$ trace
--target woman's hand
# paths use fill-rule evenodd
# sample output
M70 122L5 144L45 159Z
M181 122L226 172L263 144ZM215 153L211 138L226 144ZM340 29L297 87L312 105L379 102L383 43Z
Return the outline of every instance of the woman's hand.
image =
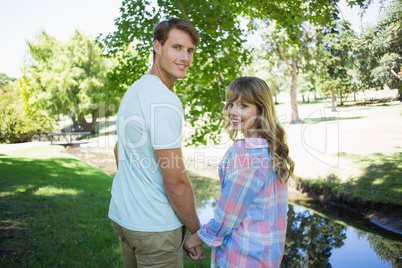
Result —
M204 255L204 248L203 241L198 237L197 232L193 234L188 236L185 241L184 248L190 258L195 261L198 261L205 258Z

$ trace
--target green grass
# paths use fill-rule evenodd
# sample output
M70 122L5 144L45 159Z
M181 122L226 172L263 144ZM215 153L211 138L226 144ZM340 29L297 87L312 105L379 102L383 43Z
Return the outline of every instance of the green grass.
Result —
M7 155L0 155L0 183L1 187L0 198L1 252L0 267L7 267L108 267L120 267L122 262L118 241L111 228L107 215L108 203L112 178L100 170L81 161L62 153L63 147L38 147L8 153Z
M50 146L48 147L38 147L0 154L0 267L122 267L122 260L118 238L113 232L107 216L112 178L101 170L79 160L63 152L63 146ZM198 263L192 261L185 255L185 267L209 267L209 254L206 259Z
M401 174L402 166L402 152L397 152L390 154L377 153L365 155L349 154L343 153L339 156L351 159L356 163L362 171L362 175L358 177L353 177L344 183L333 174L325 178L300 178L307 182L324 194L326 199L339 198L340 195L345 200L355 198L364 201L372 202L387 205L402 205L402 178Z
M401 195L402 197L402 178L401 174L402 166L402 152L396 152L389 155L381 153L377 153L368 155L352 155L346 156L353 159L360 164L360 168L364 171L363 175L358 178L353 178L350 183L353 187L351 193L352 196L364 197L366 200L386 204L395 204L402 205Z

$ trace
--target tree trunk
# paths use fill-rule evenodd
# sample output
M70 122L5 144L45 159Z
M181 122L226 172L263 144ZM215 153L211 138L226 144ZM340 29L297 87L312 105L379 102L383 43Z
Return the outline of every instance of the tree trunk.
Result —
M336 100L335 95L335 91L333 87L331 87L331 97L332 107L332 111L336 111L336 107L335 102Z
M340 106L343 106L344 102L344 99L345 95L344 97L343 93L341 89L339 93L339 98Z
M299 123L300 121L298 113L297 100L297 80L298 76L297 63L296 59L292 58L292 81L290 93L291 101L291 123Z
M293 227L294 216L295 214L293 205L289 205L288 207L287 218L287 233L290 233L291 231L292 225Z
M80 113L79 116L79 121L82 126L84 131L87 131L92 133L90 134L95 134L96 133L95 129L99 112L99 110L97 109L93 111L92 112L92 122L90 123L87 122L85 118L83 113Z

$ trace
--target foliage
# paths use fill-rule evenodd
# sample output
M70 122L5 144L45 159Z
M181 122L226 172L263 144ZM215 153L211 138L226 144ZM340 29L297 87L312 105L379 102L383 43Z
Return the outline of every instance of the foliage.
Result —
M186 108L186 116L191 126L195 128L195 133L186 141L192 145L206 144L209 139L219 142L219 133L223 125L221 113L225 96L225 88L235 78L241 75L241 66L247 66L251 61L251 50L245 47L245 37L248 29L255 29L252 22L256 19L276 21L277 27L287 32L288 37L286 45L293 46L299 44L300 24L304 21L314 24L324 24L328 23L336 1L317 0L313 1L297 0L288 1L278 0L249 0L240 2L227 0L212 0L208 1L196 0L177 0L159 1L126 0L122 2L121 15L115 22L118 30L106 36L99 36L98 40L107 51L109 57L119 58L119 64L111 74L108 89L110 98L121 98L128 86L144 74L149 65L149 57L152 51L152 37L153 28L162 18L177 17L185 18L194 24L201 34L201 44L197 51L191 68L185 79L176 83L176 93L181 97L183 104ZM363 0L347 1L352 5L363 5ZM245 27L243 18L249 18L250 23Z
M261 28L260 33L264 41L262 46L259 51L265 59L269 61L271 66L267 67L272 73L272 70L288 67L288 71L291 75L290 87L291 105L291 123L295 123L300 122L297 105L297 100L298 80L299 74L303 72L307 74L313 70L318 59L313 56L315 56L314 39L314 34L312 25L305 21L300 21L299 25L299 38L297 42L291 40L285 29L278 27L277 23L267 20ZM315 85L310 84L315 81L312 78L307 81L310 85L306 85L307 89L303 90L306 91L313 90Z
M121 97L129 86L143 74L149 66L149 61L152 50L153 27L161 20L168 17L180 17L191 21L199 31L202 39L200 47L196 51L192 65L185 79L176 82L176 92L180 97L186 109L186 117L192 127L195 127L195 134L187 141L195 145L205 143L209 138L217 140L217 131L222 129L223 123L221 119L221 113L225 96L225 89L229 82L239 75L241 65L248 63L248 52L242 45L245 41L244 32L240 27L240 22L234 14L240 13L241 7L235 3L228 5L219 1L190 1L186 0L180 1L157 1L157 6L151 6L150 1L133 1L125 0L122 5L122 16L116 21L117 31L105 37L99 37L99 41L108 49L109 55L119 58L119 64L112 74L114 84L108 90L116 96ZM135 52L127 55L128 48L135 48Z
M13 143L30 141L33 135L39 132L49 132L53 130L55 121L49 117L47 113L43 110L38 108L34 103L32 103L28 96L28 88L27 84L28 78L24 76L15 82L8 84L4 89L4 91L0 89L0 142L6 142Z
M334 22L329 26L324 28L322 33L320 50L321 48L323 51L320 63L321 69L319 76L319 80L320 90L324 92L335 91L340 100L340 104L342 105L346 95L352 91L353 87L353 77L349 71L353 69L354 59L353 55L354 43L357 37L351 27L350 21L341 21L339 22Z
M4 90L5 86L10 82L12 82L16 80L16 78L13 78L9 77L4 73L0 73L0 90Z
M112 111L101 109L105 84L107 80L106 75L108 70L111 66L111 62L103 57L101 49L94 42L90 37L76 31L74 36L64 43L59 41L43 32L36 36L36 40L28 42L30 56L32 57L32 61L27 66L32 79L33 90L32 94L40 106L49 111L51 115L57 116L60 114L65 115L69 115L76 126L78 121L85 131L95 132L96 121L99 116L104 116ZM85 116L89 114L92 116L92 123L87 122Z
M402 99L402 1L393 1L386 9L385 14L377 21L376 25L365 28L361 36L358 41L356 55L358 62L358 66L360 79L364 87L382 89L386 83L391 88L397 88L399 93L399 98Z
M300 75L300 79L298 85L298 91L302 94L302 98L303 102L310 102L310 93L314 94L315 97L316 90L316 86L315 75L311 73L303 74L303 73ZM305 95L307 95L307 99L306 101Z

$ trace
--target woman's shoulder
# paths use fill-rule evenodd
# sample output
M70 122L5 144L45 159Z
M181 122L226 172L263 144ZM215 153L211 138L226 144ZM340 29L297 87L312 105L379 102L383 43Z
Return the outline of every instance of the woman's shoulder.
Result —
M232 151L238 153L249 153L250 148L251 149L266 149L270 146L269 145L267 140L263 138L246 138L242 139L237 139L234 143L229 149L228 151Z
M257 157L260 155L266 155L266 151L267 151L269 146L267 140L262 138L247 138L243 139L237 139L228 149L223 158L227 161L233 160L239 157L242 157L248 155L252 155L253 157Z

